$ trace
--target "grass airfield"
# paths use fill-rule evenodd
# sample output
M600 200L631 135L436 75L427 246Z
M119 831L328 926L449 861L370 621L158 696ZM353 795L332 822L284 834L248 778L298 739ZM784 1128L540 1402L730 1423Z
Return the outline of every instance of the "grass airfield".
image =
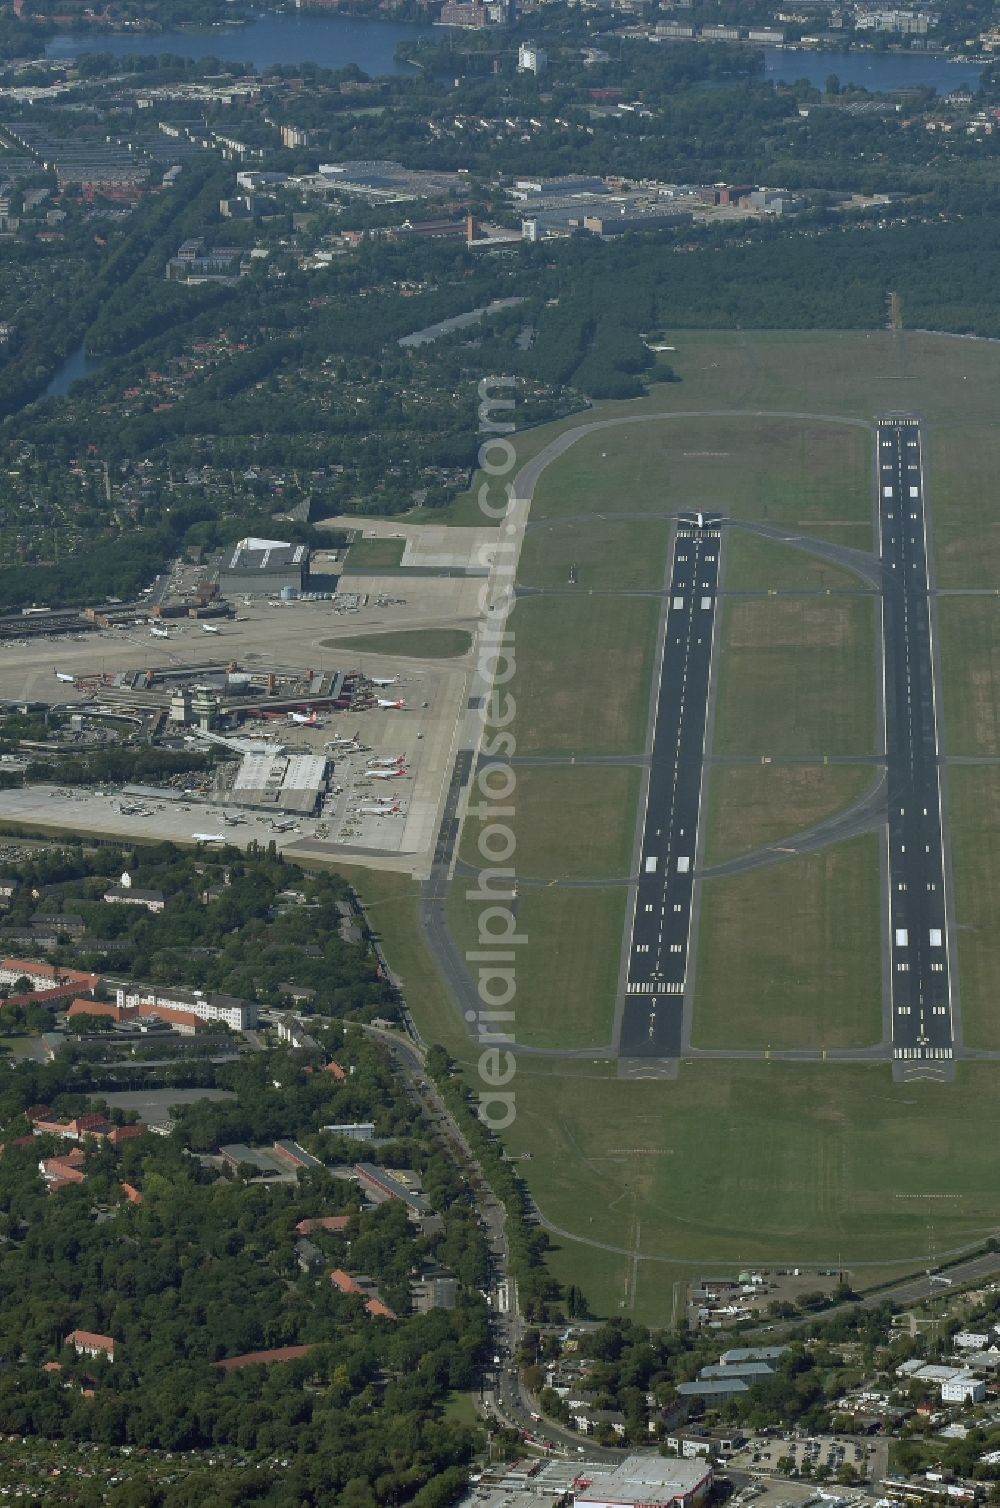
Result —
M666 515L680 506L708 506L858 549L874 549L872 440L866 429L827 421L917 411L924 421L943 686L941 729L945 754L985 760L1000 755L1000 512L994 503L999 447L1000 346L955 337L878 333L676 333L672 362L682 378L631 404L606 404L516 438L522 463L562 431L600 422L541 474L518 580L549 595L522 598L514 612L518 754L545 754L564 763L519 769L518 872L547 882L530 894L530 945L520 967L525 1041L541 1047L581 1047L610 1019L621 938L622 886L611 882L635 828L634 768L586 765L594 756L642 753L654 671L657 600L627 593L661 585L666 565ZM993 1149L1000 1127L1000 1062L959 1062L954 1083L893 1083L888 1063L784 1062L765 1057L684 1061L675 1080L622 1080L607 1053L518 1057L516 1121L505 1135L554 1234L553 1271L584 1286L594 1309L664 1324L673 1316L678 1282L703 1265L780 1262L849 1265L858 1283L917 1268L1000 1227ZM863 761L877 746L875 604L856 577L790 548L732 532L723 583L732 596L720 624L714 754L746 763L713 763L702 820L710 863L780 839L860 799L874 775ZM742 876L704 882L692 1041L721 1048L861 1045L879 1040L881 1003L878 838L866 837ZM944 784L950 816L965 1040L971 1048L1000 1048L1000 767L949 765ZM422 947L413 889L386 907L384 937L428 1040L441 1040L475 1074L475 1054ZM469 933L460 898L451 897L452 926L461 942ZM475 863L475 832L466 827L462 859ZM560 884L568 875L602 881L588 890ZM470 522L468 498L453 509L454 522Z

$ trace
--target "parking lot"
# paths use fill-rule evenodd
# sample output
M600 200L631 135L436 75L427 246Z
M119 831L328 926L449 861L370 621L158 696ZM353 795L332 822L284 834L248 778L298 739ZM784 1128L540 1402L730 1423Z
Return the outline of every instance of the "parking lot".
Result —
M729 1464L738 1469L765 1473L777 1471L777 1462L787 1457L801 1473L804 1465L811 1474L822 1465L834 1476L848 1466L854 1469L860 1478L867 1477L872 1470L884 1471L876 1459L877 1443L865 1438L846 1436L823 1436L799 1438L778 1438L762 1436L752 1439L744 1449L732 1457Z

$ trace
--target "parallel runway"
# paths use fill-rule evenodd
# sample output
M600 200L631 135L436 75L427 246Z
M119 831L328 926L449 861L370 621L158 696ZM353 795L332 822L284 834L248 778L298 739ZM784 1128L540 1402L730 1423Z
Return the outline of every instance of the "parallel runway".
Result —
M680 526L675 535L668 615L664 640L640 860L629 946L626 991L618 1049L621 1058L679 1058L681 1051L683 1001L688 968L693 890L721 546L720 529Z
M881 419L877 432L880 547L883 571L882 613L889 818L887 829L889 883L888 918L893 1059L904 1069L954 1058L954 1030L932 633L930 613L921 438L916 419Z

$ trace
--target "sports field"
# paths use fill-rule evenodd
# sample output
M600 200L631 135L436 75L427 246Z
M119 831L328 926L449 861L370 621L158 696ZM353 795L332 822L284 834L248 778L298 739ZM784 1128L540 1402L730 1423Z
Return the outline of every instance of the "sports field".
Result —
M574 756L640 754L644 748L659 601L625 594L650 588L664 564L660 518L678 508L704 506L831 542L873 548L871 432L818 420L911 408L923 415L932 549L940 588L985 591L1000 589L1000 516L994 504L1000 445L995 413L1000 347L968 340L877 333L678 333L673 361L682 378L631 404L602 403L561 423L515 437L522 462L569 428L625 420L584 435L544 472L536 490L528 534L519 579L554 594L520 600L515 612L519 751L565 757L523 794L529 822L518 845L543 880L627 852L628 820L612 820L612 805L634 801L633 779L573 784ZM719 1058L682 1062L676 1080L617 1079L617 1066L601 1051L587 1057L518 1058L516 1120L506 1137L512 1153L532 1152L524 1170L556 1245L552 1270L583 1285L595 1309L663 1322L675 1300L675 1281L701 1263L848 1262L856 1282L897 1262L908 1270L1000 1228L1000 1196L992 1152L1000 1129L1000 1062L959 1063L954 1083L894 1082L888 1063ZM729 532L723 589L752 596L728 598L719 621L714 753L753 757L753 764L712 766L706 817L709 861L785 837L859 798L876 771L873 765L823 765L823 755L870 756L876 745L875 602L854 577L796 550ZM693 1040L735 1052L781 1042L815 1048L876 1042L882 1033L878 839L870 837L731 879L703 884ZM569 1048L603 1043L622 937L621 887L523 886L518 913L530 919L523 1040ZM951 818L962 1009L968 1045L1000 1050L1000 767L948 767L944 784ZM945 752L983 758L1000 757L1000 597L938 598ZM587 801L603 799L597 828L579 831ZM542 792L576 792L553 807ZM428 1021L442 1021L440 1001L429 1002ZM588 594L567 584L571 564ZM816 764L781 765L796 754Z

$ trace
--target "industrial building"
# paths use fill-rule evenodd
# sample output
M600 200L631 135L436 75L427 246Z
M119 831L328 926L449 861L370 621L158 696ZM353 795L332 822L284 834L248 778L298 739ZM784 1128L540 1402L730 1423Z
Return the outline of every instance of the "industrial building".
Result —
M306 545L295 545L285 541L270 540L251 536L242 539L223 553L218 564L220 591L225 594L252 596L268 596L299 593L306 589L308 580L309 553Z
M270 753L249 753L244 756L235 777L229 798L236 805L266 811L309 816L316 811L325 792L328 763L325 755Z
M593 1508L656 1508L693 1508L707 1497L712 1487L713 1475L711 1467L704 1461L674 1461L659 1457L633 1455L628 1457L608 1473L595 1476L589 1486L575 1494L575 1503Z

